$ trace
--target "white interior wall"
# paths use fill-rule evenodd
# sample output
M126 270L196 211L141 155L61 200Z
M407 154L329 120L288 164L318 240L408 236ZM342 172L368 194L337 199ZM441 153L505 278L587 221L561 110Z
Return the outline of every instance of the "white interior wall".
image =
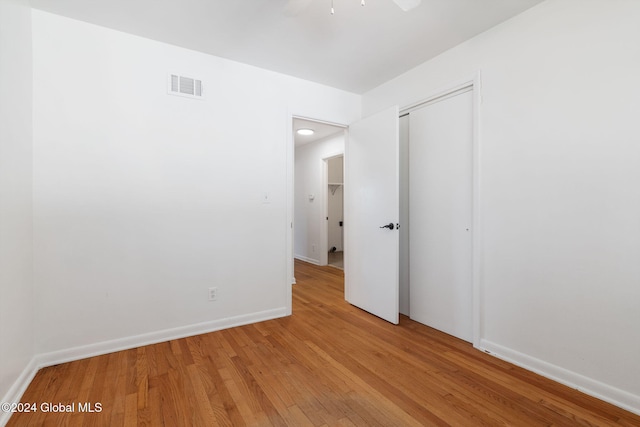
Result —
M32 106L31 12L27 0L0 0L0 305L0 402L18 402L22 391L16 384L34 355L34 350L32 254ZM0 412L0 426L9 414Z
M327 194L328 200L328 219L327 223L328 231L328 249L335 247L337 251L343 251L343 239L342 232L343 228L340 226L340 222L343 221L343 198L344 194L343 190L343 186L335 186L331 188ZM344 157L340 156L327 160L328 172L328 183L343 183Z
M329 191L324 188L323 175L324 163L323 159L344 153L345 139L343 130L337 134L330 136L318 141L297 147L295 151L295 169L294 188L295 211L294 228L294 256L299 259L316 264L323 264L323 259L320 252L322 235L322 223L325 219L325 210L322 196ZM313 200L309 199L310 194L314 196Z
M496 354L632 410L640 413L640 308L640 220L640 145L637 140L640 133L640 86L636 83L640 74L640 3L632 0L549 0L363 95L364 115L394 104L410 105L482 70L480 125L480 189L481 247L480 306L481 346Z
M272 72L42 12L33 11L34 72L34 198L35 276L37 295L37 351L50 360L72 358L266 318L286 315L290 283L287 268L287 146L290 142L291 114L298 114L346 124L360 117L360 96ZM202 79L206 98L202 101L167 95L167 73L180 73ZM218 301L207 301L207 287L218 286Z
M278 291L286 280L284 263L264 268L278 250L265 249L267 239L280 249L285 216L284 149L288 112L347 124L359 117L356 96L314 84L36 11L34 15L35 60L36 162L37 291L44 293L38 302L39 351L50 351L225 317L219 306L201 306L202 283L214 276L225 281L224 304L249 309L279 307L282 297L263 305L239 297L248 276L235 255L213 257L226 251L253 256L264 251L269 259L255 269L266 275L251 291ZM639 9L634 0L551 0L366 94L363 106L369 113L396 102L403 106L444 88L456 77L466 78L480 67L483 71L482 142L482 327L485 346L561 380L578 382L638 412L637 364L640 354L638 295L639 201L636 172L638 129L630 112L638 110L638 27ZM0 155L1 307L0 396L5 392L32 355L30 264L30 95L30 23L26 0L0 0ZM206 77L207 101L170 100L158 94L156 85L166 85L166 72L185 69ZM240 157L235 144L249 146L277 165L254 180L238 177L257 165L258 153L220 186L217 150ZM258 106L248 106L252 118L267 113L258 129L267 131L263 139L235 134L230 128L238 126L237 112L256 97ZM271 211L254 226L230 232L219 220L240 207L242 219L256 219L258 212ZM254 197L262 198L266 181L271 205L256 207ZM267 223L277 231L265 233L258 227ZM209 97L211 79L219 96ZM178 165L195 162L195 171Z

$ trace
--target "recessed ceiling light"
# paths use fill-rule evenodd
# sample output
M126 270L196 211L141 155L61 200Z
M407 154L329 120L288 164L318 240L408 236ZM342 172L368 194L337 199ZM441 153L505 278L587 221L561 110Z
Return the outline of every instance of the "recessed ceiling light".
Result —
M316 132L314 130L310 129L302 128L304 129L298 129L297 132L299 135L310 136L308 135L312 135Z

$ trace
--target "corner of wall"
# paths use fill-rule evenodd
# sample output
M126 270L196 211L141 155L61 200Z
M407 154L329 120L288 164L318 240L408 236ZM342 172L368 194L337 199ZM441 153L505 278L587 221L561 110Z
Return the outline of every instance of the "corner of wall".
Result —
M19 401L20 396L35 373L33 366L34 338L32 212L32 84L31 8L28 0L0 0L0 94L0 184L0 291L0 343L0 396L4 396L5 401ZM0 425L9 418L6 413L0 413Z

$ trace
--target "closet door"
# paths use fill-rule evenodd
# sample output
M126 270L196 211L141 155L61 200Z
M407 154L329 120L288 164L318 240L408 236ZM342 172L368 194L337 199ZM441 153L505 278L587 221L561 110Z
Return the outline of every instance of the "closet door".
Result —
M411 232L410 241L410 315L412 319L467 341L472 341L472 182L473 92L469 91L431 104L410 113L410 172L409 211Z

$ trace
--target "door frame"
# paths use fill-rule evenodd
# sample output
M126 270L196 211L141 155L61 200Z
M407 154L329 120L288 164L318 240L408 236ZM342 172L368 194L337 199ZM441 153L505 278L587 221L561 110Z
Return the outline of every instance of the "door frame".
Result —
M328 235L329 230L328 223L329 211L328 166L329 160L340 157L344 157L344 149L343 151L330 154L322 158L322 181L323 185L322 192L323 214L323 219L320 228L320 264L324 266L328 265L329 240ZM346 146L346 128L344 131L345 144ZM344 173L344 163L343 165L343 175ZM344 190L344 183L343 185L343 192Z
M472 270L472 343L475 348L481 348L480 342L484 332L483 317L481 299L483 293L482 276L482 231L481 226L482 222L481 213L482 199L481 174L482 170L481 151L481 128L480 113L482 98L481 72L477 71L473 76L452 83L415 102L400 108L400 116L425 106L448 98L470 87L473 95L472 105L473 109L472 124L473 128L472 139L472 226L471 234Z
M292 287L296 282L294 271L294 224L295 194L294 190L295 172L295 147L293 127L293 123L294 119L302 119L330 125L342 128L345 132L345 143L348 136L348 125L299 114L289 110L287 111L286 132L286 163L285 167L286 183L286 238L285 275L284 279L285 287L285 307L286 315L292 315ZM327 196L323 194L323 200ZM328 255L325 254L325 261Z

